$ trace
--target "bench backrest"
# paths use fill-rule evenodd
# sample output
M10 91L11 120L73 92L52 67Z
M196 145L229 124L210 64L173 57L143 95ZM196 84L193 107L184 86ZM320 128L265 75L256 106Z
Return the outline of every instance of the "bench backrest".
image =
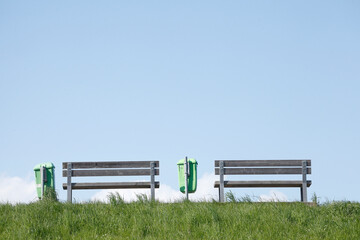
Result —
M291 174L302 175L302 180L299 184L301 188L301 201L307 202L307 187L308 183L307 178L307 174L311 174L311 160L215 160L215 174L220 175L219 192L219 201L224 203L224 175L270 175ZM261 180L260 183L253 184L252 186L264 186L266 185L265 181L262 185Z
M297 174L301 175L306 174L311 174L311 160L215 160L215 175L258 175L289 174Z
M150 176L151 199L155 201L155 190L156 184L155 179L155 175L159 175L159 161L105 161L101 162L63 162L63 177L67 177L66 190L67 188L67 198L68 202L72 202L72 177L87 177L110 176ZM77 189L90 189L94 188L98 189L100 186L108 188L110 183L106 184L92 183L88 183L86 188L82 187ZM134 187L138 188L141 187L137 182L128 183L127 187ZM119 183L117 187L124 187L125 185L120 186ZM111 188L115 185L111 184Z
M153 175L159 175L159 161L109 161L105 162L63 162L63 177L68 177L68 171L71 171L71 177L80 177L103 176L148 176L152 175L151 170L153 169L154 172Z

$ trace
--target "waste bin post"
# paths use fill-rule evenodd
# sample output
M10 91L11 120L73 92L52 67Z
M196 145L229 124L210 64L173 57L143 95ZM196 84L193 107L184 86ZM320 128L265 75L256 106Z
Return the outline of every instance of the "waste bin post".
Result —
M41 183L41 199L43 199L44 193L44 179L45 181L44 176L44 170L45 170L44 166L42 166L40 167Z
M185 190L186 200L188 200L188 161L187 156L185 157L184 166L185 182Z

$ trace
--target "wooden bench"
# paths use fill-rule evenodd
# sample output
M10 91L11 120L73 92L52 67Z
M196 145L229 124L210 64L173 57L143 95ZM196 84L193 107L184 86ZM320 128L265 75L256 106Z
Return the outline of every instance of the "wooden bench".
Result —
M219 189L219 201L224 203L224 188L232 188L273 187L300 187L301 201L303 202L307 202L307 187L311 186L311 181L307 180L307 174L311 174L311 160L215 160L215 175L220 175L220 181L215 181L214 187ZM302 175L302 180L289 180L269 181L265 180L259 181L224 181L224 175L276 175L278 174L293 174Z
M155 200L155 188L159 188L160 184L159 182L155 181L155 175L159 175L159 161L105 161L103 162L63 162L63 177L67 177L67 183L63 183L63 189L67 191L67 201L72 203L72 190L85 189L124 189L147 188L151 188L151 200ZM150 181L122 182L86 182L76 183L72 182L72 177L102 177L105 176L150 176Z

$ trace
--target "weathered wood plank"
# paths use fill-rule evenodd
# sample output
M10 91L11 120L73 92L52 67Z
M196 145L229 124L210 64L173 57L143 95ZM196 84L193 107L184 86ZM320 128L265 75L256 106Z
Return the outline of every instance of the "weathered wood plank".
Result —
M219 162L222 161L224 162L224 167L253 167L280 166L284 167L287 166L302 166L302 161L304 160L215 160L215 167L219 167ZM311 166L311 160L306 160L307 166Z
M92 183L72 183L72 189L124 189L147 188L151 188L151 183L149 182L96 182ZM155 184L155 188L159 188L160 187L160 183L156 181ZM63 183L63 190L67 189L67 184Z
M237 188L256 187L301 187L302 185L302 181L224 181L224 187L230 188L234 188L239 187ZM220 187L220 181L215 181L214 185L215 189ZM310 187L312 183L311 181L307 181L307 187Z
M224 168L224 175L254 175L279 174L302 174L302 168ZM219 175L220 170L219 168L215 168L215 175ZM311 174L311 169L307 167L307 174Z
M150 163L153 162L155 163L155 167L158 168L159 166L159 161L101 161L99 162L72 162L72 169L79 169L100 168L150 168ZM63 165L63 169L67 169L67 166L68 162L63 162L62 167Z
M101 176L150 176L151 172L151 169L114 169L109 170L72 170L72 177L82 177ZM155 175L159 175L159 169L154 169L155 173ZM67 176L67 171L63 169L63 177Z

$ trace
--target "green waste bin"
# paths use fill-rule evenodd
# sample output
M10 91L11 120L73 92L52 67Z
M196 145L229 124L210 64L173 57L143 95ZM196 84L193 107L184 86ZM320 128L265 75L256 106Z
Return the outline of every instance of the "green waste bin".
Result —
M189 168L188 187L188 193L193 193L196 191L197 185L197 166L198 164L196 160L191 158L189 158L188 161ZM178 171L179 183L180 191L183 193L185 193L185 172L184 165L185 159L182 159L177 163L178 167Z
M42 177L41 170L43 166L44 175L43 173L44 183L44 193L50 188L55 189L55 167L53 163L47 162L49 163L44 163L36 165L34 168L37 191L38 198L41 199L43 194L42 191Z

